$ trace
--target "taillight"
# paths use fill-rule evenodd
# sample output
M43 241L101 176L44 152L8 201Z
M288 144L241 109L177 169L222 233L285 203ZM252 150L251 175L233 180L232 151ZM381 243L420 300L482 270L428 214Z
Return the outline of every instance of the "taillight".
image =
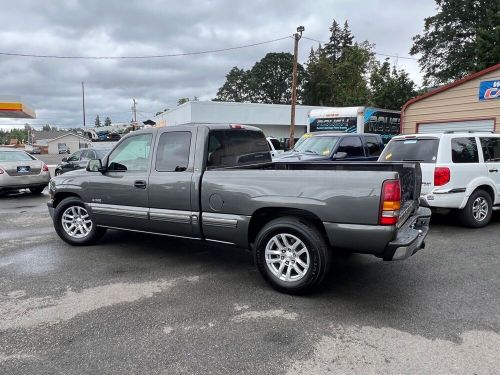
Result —
M48 172L49 170L48 166L45 164L43 164L42 169L43 172Z
M382 187L380 210L380 215L379 224L384 225L394 225L398 222L399 218L400 211L401 205L401 188L399 180L385 180Z
M434 186L441 186L447 184L450 180L451 176L450 169L447 167L436 167L434 171Z

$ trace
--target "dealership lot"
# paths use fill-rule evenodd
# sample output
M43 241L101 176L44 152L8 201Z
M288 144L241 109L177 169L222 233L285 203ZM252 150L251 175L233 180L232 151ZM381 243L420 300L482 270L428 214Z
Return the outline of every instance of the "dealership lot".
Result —
M100 244L92 247L70 247L56 236L45 205L48 196L22 194L0 197L0 373L16 374L91 373L279 373L411 373L495 373L500 366L500 235L500 212L495 212L492 222L486 229L470 230L459 226L451 216L436 216L433 220L426 248L407 261L386 263L373 257L359 256L337 260L325 285L315 295L296 297L277 293L266 285L254 267L251 255L242 250L132 233L109 231Z

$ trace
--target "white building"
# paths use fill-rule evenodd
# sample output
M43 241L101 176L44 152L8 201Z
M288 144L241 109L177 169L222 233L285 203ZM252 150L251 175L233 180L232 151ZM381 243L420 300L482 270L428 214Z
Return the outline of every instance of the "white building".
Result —
M267 136L272 136L278 138L289 138L290 129L291 105L250 103L229 102L207 101L191 101L183 104L161 114L153 118L158 126L168 126L190 124L239 124L256 126L262 129ZM308 113L313 109L318 109L323 107L296 105L295 137L301 137L306 131L308 123Z
M69 148L70 153L77 151L81 148L86 148L90 147L91 143L89 139L79 135L71 133L66 134L58 137L47 141L48 151L49 154L58 154L59 148L63 145Z

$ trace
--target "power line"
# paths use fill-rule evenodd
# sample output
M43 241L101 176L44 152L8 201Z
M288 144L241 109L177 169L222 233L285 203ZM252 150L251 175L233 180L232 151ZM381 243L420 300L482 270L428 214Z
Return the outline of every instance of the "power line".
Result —
M403 56L387 54L376 52L374 52L374 54L382 56L395 58L402 59L413 60L417 61L418 59L418 58ZM328 43L326 42L315 39L307 37L302 37L305 39L323 44L324 44Z
M96 60L107 60L130 59L144 59L163 58L185 56L207 54L242 49L267 44L272 43L290 38L289 36L279 38L261 42L226 48L210 50L191 52L170 54L154 55L128 56L75 56L53 55L47 55L29 54L5 52L0 52L0 55L7 56L22 57L41 58L64 59L73 59Z

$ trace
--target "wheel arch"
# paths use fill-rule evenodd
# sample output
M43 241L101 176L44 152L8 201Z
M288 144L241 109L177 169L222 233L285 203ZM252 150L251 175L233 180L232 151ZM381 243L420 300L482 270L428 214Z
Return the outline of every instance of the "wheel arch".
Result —
M77 198L81 200L82 199L78 194L70 192L58 192L60 193L56 193L53 199L53 207L56 208L60 202L64 199L69 197L73 197Z
M254 212L251 217L248 228L248 240L249 246L251 249L260 230L268 223L276 218L288 216L296 217L306 219L315 225L325 237L328 242L328 237L323 223L319 217L311 211L289 207L263 207Z

